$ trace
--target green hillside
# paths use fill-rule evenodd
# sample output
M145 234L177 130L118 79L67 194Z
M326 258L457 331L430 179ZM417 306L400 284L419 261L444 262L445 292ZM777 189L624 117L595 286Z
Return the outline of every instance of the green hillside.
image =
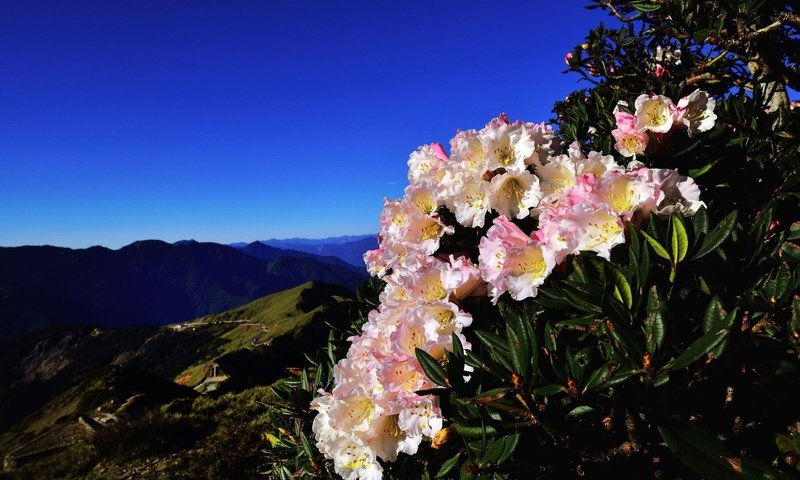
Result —
M206 352L205 356L176 376L176 382L190 386L198 385L208 374L209 364L218 357L244 349L260 349L266 346L270 346L275 338L286 336L297 337L300 332L315 319L327 318L335 315L335 308L331 303L331 297L343 296L349 293L346 289L333 285L314 282L308 282L299 286L261 298L245 305L217 314L205 316L191 322L170 326L180 330L192 329L196 330L212 328L219 331L216 337L220 340Z
M114 330L79 326L64 326L31 334L16 341L0 343L0 406L16 406L9 399L25 395L32 409L15 408L6 428L0 428L0 457L5 460L0 479L101 478L127 478L135 472L143 478L196 478L209 467L220 475L235 478L256 467L264 440L261 435L269 422L263 402L270 399L268 385L287 376L287 369L305 366L304 353L316 352L328 338L328 325L346 322L349 293L345 288L319 282L309 282L224 312L158 328ZM196 391L190 388L202 383Z

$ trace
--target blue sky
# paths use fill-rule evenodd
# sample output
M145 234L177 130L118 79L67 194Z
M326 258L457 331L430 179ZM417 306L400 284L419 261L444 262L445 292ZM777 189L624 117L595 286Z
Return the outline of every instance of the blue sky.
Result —
M376 232L383 197L398 198L406 182L407 157L419 144L447 142L457 129L479 128L499 112L528 121L548 120L553 101L582 86L576 76L564 75L563 56L606 16L598 10L585 10L586 1L492 3L483 1L344 1L260 0L234 2L115 0L81 1L5 0L0 9L0 245L122 246L138 239L158 238L168 241L191 238L203 241L229 242L302 236L310 238Z

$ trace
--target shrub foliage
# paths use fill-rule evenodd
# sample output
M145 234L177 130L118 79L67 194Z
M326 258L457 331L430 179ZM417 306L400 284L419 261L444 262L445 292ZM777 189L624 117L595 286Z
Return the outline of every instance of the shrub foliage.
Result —
M427 376L440 387L423 393L438 396L446 428L416 454L383 466L385 478L565 478L611 471L640 478L798 478L800 380L800 272L800 171L800 109L793 109L786 90L799 90L800 16L788 1L599 0L590 7L607 10L613 27L598 26L567 56L568 70L591 84L553 107L563 145L578 141L584 150L614 151L614 107L646 93L678 98L700 88L716 97L716 125L703 135L664 135L654 139L637 159L649 167L676 168L699 183L706 206L690 219L676 216L627 225L625 245L612 249L610 262L590 253L569 257L540 288L538 296L519 302L503 296L495 306L487 298L468 300L461 307L473 313L473 325L463 331L473 349L462 350L457 336L443 363L419 358ZM333 366L347 349L346 337L357 333L369 310L376 306L380 283L371 281L358 290L363 309L354 315L350 331L333 331L329 347L314 359L314 368L278 388L276 426L265 468L274 478L335 477L332 467L314 447L308 406L318 388L331 389ZM475 368L465 380L464 365Z

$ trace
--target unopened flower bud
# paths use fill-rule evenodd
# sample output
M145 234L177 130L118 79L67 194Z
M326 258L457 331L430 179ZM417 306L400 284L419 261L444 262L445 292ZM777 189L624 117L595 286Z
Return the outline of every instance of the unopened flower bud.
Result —
M452 440L456 435L456 433L452 427L447 427L438 431L433 437L431 447L435 449L441 448Z

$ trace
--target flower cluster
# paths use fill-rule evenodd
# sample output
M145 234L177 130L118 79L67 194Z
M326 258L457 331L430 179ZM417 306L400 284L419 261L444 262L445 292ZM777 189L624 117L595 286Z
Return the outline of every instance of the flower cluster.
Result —
M589 251L607 259L611 249L625 241L624 224L653 214L692 214L702 205L695 181L672 170L647 168L635 161L623 168L611 156L596 152L582 153L578 143L571 144L563 155L554 130L543 124L511 122L503 114L479 130L459 131L451 141L449 155L439 143L422 146L409 156L408 186L402 199L386 201L380 219L379 248L363 255L369 272L385 281L378 309L372 311L360 335L353 337L348 355L334 367L335 385L331 392L321 391L310 407L318 412L312 425L319 450L334 461L336 472L346 479L381 479L381 461L394 461L400 453L415 454L424 438L432 438L442 429L443 421L436 396L418 396L417 391L434 388L416 357L417 348L443 363L455 336L467 351L471 346L461 331L473 322L465 307L470 297L489 296L494 303L507 292L515 301L534 296L556 266L570 255Z
M618 152L626 157L634 157L645 152L651 135L663 136L669 134L674 127L686 128L689 137L693 137L695 133L709 131L714 125L716 118L714 111L716 100L703 90L696 90L689 95L680 99L675 105L670 98L660 95L640 95L635 102L635 113L626 112L628 106L627 102L621 101L614 110L617 128L611 132L616 142L615 147Z

